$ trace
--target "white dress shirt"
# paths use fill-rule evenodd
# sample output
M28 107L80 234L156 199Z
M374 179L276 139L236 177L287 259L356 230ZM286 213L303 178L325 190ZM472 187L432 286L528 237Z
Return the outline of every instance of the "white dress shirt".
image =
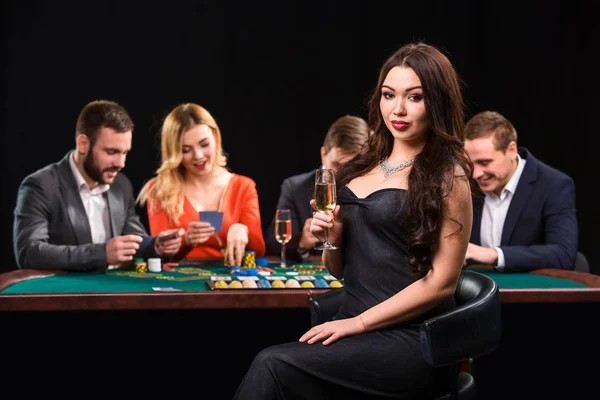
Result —
M503 253L500 247L503 228L507 213L515 191L525 166L526 161L517 154L517 159L518 165L516 171L502 191L499 198L494 192L485 192L485 198L481 222L480 233L480 239L482 247L495 248L498 254L498 260L495 269L499 271L503 271L505 266L505 261Z
M111 237L110 217L109 212L106 192L110 189L110 185L106 184L97 186L92 189L90 189L84 178L77 168L74 161L74 152L69 159L70 165L77 184L78 190L88 218L93 243L106 243ZM118 266L113 265L109 265L109 270Z

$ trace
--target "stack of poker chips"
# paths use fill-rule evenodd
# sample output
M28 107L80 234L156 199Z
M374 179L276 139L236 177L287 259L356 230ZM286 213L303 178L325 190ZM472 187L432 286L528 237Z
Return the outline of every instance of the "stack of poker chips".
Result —
M178 267L179 264L176 262L165 262L163 263L162 264L162 271L165 272L176 272L175 267Z
M255 251L250 250L246 250L242 260L242 264L241 267L244 268L252 268L256 267L256 258Z
M256 256L255 251L250 250L246 250L241 263L241 268L252 268L256 267L257 263L256 262ZM227 265L228 263L227 257L227 253L226 249L223 249L222 251L224 255L224 264Z
M144 273L148 272L148 267L146 261L142 258L134 258L133 261L134 267L136 272L140 273Z
M267 267L268 265L268 259L265 257L256 257L255 261L257 266L262 267Z

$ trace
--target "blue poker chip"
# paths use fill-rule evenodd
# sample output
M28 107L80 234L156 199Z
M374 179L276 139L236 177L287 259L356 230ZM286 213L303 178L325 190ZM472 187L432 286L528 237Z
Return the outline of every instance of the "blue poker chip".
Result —
M255 262L257 266L261 266L265 267L268 266L268 259L265 257L257 257L255 260Z
M240 267L238 266L229 266L227 267L230 273L233 274L240 271Z
M259 271L257 269L251 268L245 268L244 270L240 270L238 267L238 270L231 273L235 276L257 276L259 275Z
M257 283L257 287L260 288L270 288L272 287L269 281L265 279L260 279Z
M328 288L329 286L326 281L322 278L317 278L316 280L315 278L314 284L316 288Z

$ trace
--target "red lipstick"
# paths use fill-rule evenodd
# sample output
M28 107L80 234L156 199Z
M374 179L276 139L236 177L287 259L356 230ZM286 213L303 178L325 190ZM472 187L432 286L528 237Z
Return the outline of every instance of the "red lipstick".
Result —
M400 120L393 120L395 121L391 121L392 126L397 130L404 130L408 128L410 124L408 122Z

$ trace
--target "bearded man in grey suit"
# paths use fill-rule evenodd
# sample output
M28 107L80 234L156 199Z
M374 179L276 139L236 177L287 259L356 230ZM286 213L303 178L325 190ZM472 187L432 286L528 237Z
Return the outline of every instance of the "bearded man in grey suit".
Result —
M131 264L133 257L157 257L175 255L179 249L183 232L176 230L161 232L158 237L170 235L176 237L162 241L148 235L136 212L132 185L127 177L119 172L124 167L127 154L131 149L133 122L125 109L114 101L98 100L86 105L79 115L76 126L76 149L68 152L61 161L49 165L27 176L20 185L14 214L13 243L18 267L22 269L61 269L71 271L105 270Z

